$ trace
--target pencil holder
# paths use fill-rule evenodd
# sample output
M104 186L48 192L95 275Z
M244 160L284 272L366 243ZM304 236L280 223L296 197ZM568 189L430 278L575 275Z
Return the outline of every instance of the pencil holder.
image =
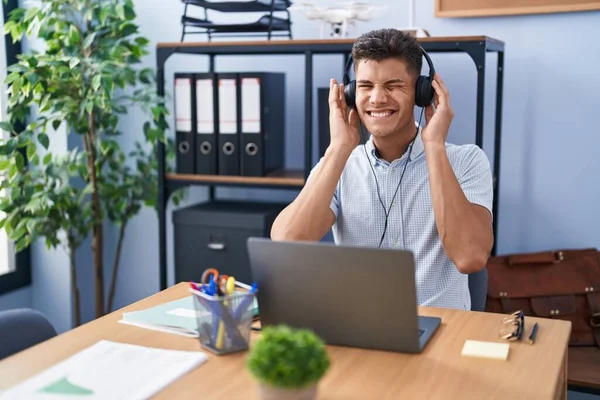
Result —
M215 354L220 355L243 351L248 349L253 318L253 306L255 294L246 292L235 292L229 296L216 297L191 289L198 317L197 318L199 337L202 347Z

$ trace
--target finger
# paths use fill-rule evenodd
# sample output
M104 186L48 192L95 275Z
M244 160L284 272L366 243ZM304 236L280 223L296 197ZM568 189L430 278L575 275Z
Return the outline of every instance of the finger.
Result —
M433 84L434 88L438 93L446 98L449 98L449 93L443 82L442 82L435 80L434 80Z
M435 111L432 105L431 104L425 107L425 117L426 123L429 123L435 112Z
M329 102L330 107L336 107L337 105L338 92L337 87L337 82L334 78L330 79L330 83Z
M348 116L348 120L349 126L354 127L358 129L359 123L359 119L358 114L355 109L351 109Z
M442 104L447 105L448 103L447 97L444 93L444 92L439 85L435 80L432 85L434 89L434 102L437 108L440 104Z
M347 108L347 105L344 93L344 84L342 83L340 84L339 93L339 102L341 106L344 110Z

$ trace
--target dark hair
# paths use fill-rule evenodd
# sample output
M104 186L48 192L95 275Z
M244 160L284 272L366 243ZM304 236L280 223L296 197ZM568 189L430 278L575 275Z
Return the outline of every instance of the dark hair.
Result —
M421 72L423 62L421 49L415 37L407 33L396 29L389 28L374 30L366 33L359 36L353 45L352 52L352 57L355 67L358 61L363 60L370 60L379 61L390 58L395 58L403 60L407 65L409 71L414 73L418 76Z

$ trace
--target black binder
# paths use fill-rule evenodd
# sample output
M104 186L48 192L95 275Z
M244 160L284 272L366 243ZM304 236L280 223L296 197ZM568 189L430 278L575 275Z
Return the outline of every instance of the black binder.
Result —
M239 105L240 89L238 83L238 74L234 73L217 73L218 121L218 143L219 149L217 158L219 175L240 175L239 156L240 151L239 148L240 143L239 139L240 125L240 109Z
M242 176L264 176L284 167L285 93L285 73L258 72L252 73L248 72L239 74L241 119L240 166Z
M176 144L177 148L176 159L176 169L178 173L187 174L193 174L195 171L195 132L195 111L191 104L195 95L195 86L193 83L193 74L187 73L174 73L174 96Z
M213 175L217 174L217 163L219 150L217 136L218 126L217 122L218 118L217 109L217 81L215 73L195 73L195 95L193 100L195 112L196 128L196 143L195 154L196 164L196 173L200 174Z

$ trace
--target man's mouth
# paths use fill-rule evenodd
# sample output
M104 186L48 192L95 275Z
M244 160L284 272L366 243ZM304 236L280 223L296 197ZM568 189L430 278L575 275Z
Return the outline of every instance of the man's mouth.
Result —
M372 110L374 111L367 111L367 114L372 117L377 119L381 118L385 118L390 116L394 114L397 111L393 110L376 110L378 111Z

